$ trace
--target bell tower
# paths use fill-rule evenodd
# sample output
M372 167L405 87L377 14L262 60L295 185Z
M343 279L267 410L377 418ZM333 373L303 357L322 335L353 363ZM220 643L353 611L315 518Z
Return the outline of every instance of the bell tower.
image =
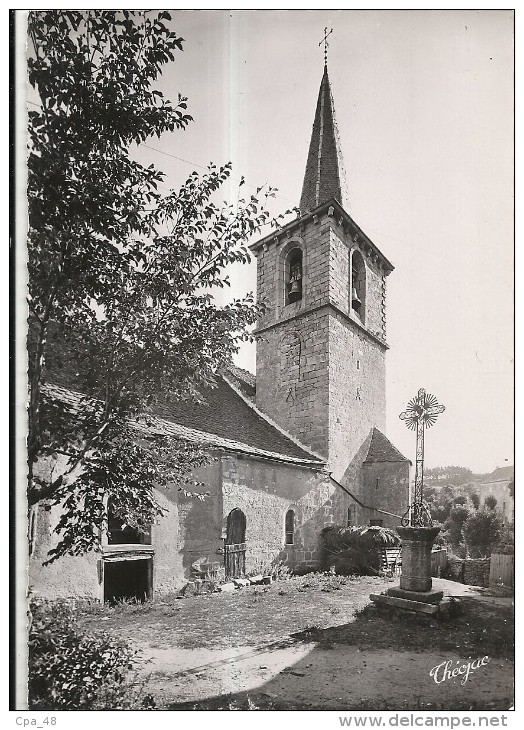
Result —
M386 279L394 267L350 216L344 168L335 117L334 106L326 63L320 85L301 195L299 217L250 247L257 258L257 298L268 307L257 323L257 406L278 424L325 458L336 480L344 478L351 464L361 464L365 458L372 428L385 429Z

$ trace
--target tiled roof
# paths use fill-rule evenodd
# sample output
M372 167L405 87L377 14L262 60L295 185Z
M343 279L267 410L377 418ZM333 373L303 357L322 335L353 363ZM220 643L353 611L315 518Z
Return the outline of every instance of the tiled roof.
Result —
M487 483L498 481L511 481L514 477L514 466L508 466L506 467L500 467L496 468L493 472L486 477L484 481Z
M345 173L335 117L334 106L327 69L325 65L318 97L300 203L301 215L334 198L347 210L349 202L346 187Z
M380 432L377 428L373 428L372 436L367 455L363 463L392 462L410 461L400 453L393 444L389 441L385 435Z
M203 402L199 403L178 402L174 403L165 403L157 409L157 415L170 422L191 429L259 450L283 456L321 462L320 458L310 452L267 420L242 393L223 377L218 377L217 387L206 389L203 393Z
M226 374L228 379L233 382L236 387L250 400L254 402L256 393L256 378L254 374L246 370L230 364Z
M145 421L132 422L138 431L159 433L173 436L215 447L256 456L270 458L289 463L323 467L324 463L322 459L271 423L244 397L240 391L222 377L218 377L216 388L208 388L203 395L204 399L201 403L187 402L165 403L157 408L151 425L146 425ZM79 405L81 394L68 388L55 385L46 385L47 389L53 396L62 400L73 408Z

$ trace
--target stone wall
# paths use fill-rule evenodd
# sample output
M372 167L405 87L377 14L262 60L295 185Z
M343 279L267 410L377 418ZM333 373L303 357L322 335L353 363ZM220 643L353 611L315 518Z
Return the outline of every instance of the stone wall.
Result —
M341 479L361 445L369 436L372 428L377 427L380 431L385 431L385 351L361 330L346 321L342 315L336 313L329 316L329 459L335 478Z
M284 429L296 437L305 445L327 458L329 417L328 402L328 328L329 316L325 310L307 313L298 319L283 322L279 327L263 332L257 342L257 406Z
M373 426L385 430L385 273L375 257L370 256L334 216L331 208L320 216L297 222L296 228L266 241L257 252L257 298L267 304L267 311L259 320L257 330L257 406L281 426L328 460L336 479L340 480ZM360 250L365 261L366 277L366 303L365 324L350 308L350 255L353 248ZM297 246L303 253L302 300L286 305L285 300L286 259Z
M221 482L221 462L219 456L205 467L194 472L194 477L205 484L205 491L209 492L209 496L202 500L191 497L178 496L178 531L172 535L182 562L182 578L187 579L191 576L192 567L196 562L201 564L203 572L221 572L223 567L223 558L222 554L224 530Z
M377 511L371 515L370 519L383 519L383 526L394 527L400 524L400 519L407 510L409 502L409 462L379 462L363 465L364 483L364 495L369 505L393 514L387 515Z
M490 562L490 558L470 559L462 559L455 556L449 556L446 576L453 580L466 584L486 587L489 586Z
M28 588L34 594L52 599L63 597L86 597L102 601L104 591L102 563L106 554L107 539L103 536L100 551L93 551L81 556L64 556L48 565L43 565L49 556L49 552L58 542L58 537L54 530L60 518L61 512L60 506L48 507L40 503L34 510L35 518L34 549L29 559L28 572ZM177 537L178 527L178 514L176 500L176 489L171 492L157 492L156 497L166 513L152 526L153 570L153 590L156 595L178 590L184 583L184 573L183 556L179 549Z
M29 558L28 571L28 588L32 593L52 599L61 597L82 596L103 601L103 568L102 563L107 552L107 536L101 535L101 551L94 551L81 556L65 556L48 565L43 565L49 557L49 551L57 545L59 539L55 530L61 515L61 509L59 505L51 507L42 503L32 508L34 524L33 551ZM151 530L151 538L153 553L153 590L157 595L178 590L184 583L185 566L179 544L178 491L174 488L156 492L156 498L166 514L157 519ZM61 458L57 460L46 460L38 463L35 471L40 475L49 478L51 470L56 477L65 467L65 460Z
M487 587L489 586L490 563L490 558L483 558L479 559L466 559L464 562L464 584L471 585Z
M246 569L249 573L282 561L292 568L307 566L318 567L320 558L319 545L320 530L326 525L340 523L344 518L344 501L340 488L336 487L325 473L314 470L254 459L240 459L233 456L224 456L222 460L224 520L232 509L241 509L246 517ZM290 508L295 512L295 533L293 545L285 545L285 515Z
M60 517L61 511L60 507L50 507L40 504L32 508L34 516L34 549L29 558L27 577L28 589L31 594L51 599L62 597L86 597L101 600L103 596L103 587L99 579L100 575L97 562L100 558L100 553L92 552L82 556L66 556L48 565L43 565L49 558L49 551L57 545L58 539L54 529Z

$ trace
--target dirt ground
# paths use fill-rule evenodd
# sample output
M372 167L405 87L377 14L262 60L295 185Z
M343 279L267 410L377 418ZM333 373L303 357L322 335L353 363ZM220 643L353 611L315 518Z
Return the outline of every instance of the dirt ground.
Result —
M513 599L491 596L487 590L435 579L434 587L460 599L461 615L446 623L410 615L388 616L369 608L369 592L381 592L395 581L379 578L350 579L316 574L272 584L270 588L243 588L233 594L213 594L146 606L105 609L98 615L86 615L82 621L87 627L129 637L142 655L140 674L158 706L170 709L258 709L353 710L357 709L424 710L508 709L513 703ZM436 683L430 673L432 668L449 661L450 670L486 655L485 665L471 670L466 682L463 675Z

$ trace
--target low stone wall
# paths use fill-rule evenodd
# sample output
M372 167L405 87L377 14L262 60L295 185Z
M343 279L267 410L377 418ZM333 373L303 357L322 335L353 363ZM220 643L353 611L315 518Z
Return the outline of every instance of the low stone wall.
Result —
M468 559L462 559L455 556L449 556L448 559L446 575L449 579L469 585L489 587L490 562L490 558Z
M490 558L481 558L479 559L466 559L464 562L464 583L470 585L489 587Z

